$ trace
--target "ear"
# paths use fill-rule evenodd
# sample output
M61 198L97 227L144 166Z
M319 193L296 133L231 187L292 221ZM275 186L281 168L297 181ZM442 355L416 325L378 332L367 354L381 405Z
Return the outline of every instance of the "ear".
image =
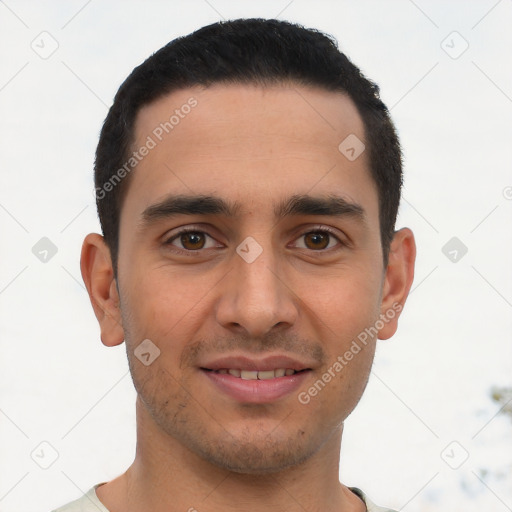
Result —
M396 331L399 317L409 293L414 277L414 267L416 255L416 249L414 236L411 230L407 228L403 228L395 233L394 237L391 243L387 267L384 279L383 292L381 304L381 313L380 317L384 326L379 330L378 339L387 339L394 335Z
M82 276L88 292L93 309L100 326L102 342L107 346L113 346L121 344L124 340L124 331L122 325L119 303L119 297L113 270L110 251L101 235L93 233L87 235L83 243L80 263Z

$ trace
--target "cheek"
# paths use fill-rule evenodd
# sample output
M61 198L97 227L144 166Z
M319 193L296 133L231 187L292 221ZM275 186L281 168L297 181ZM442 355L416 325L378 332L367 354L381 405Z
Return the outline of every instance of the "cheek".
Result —
M316 285L308 291L310 297L321 297L321 300L309 300L308 304L312 312L309 316L316 332L316 336L322 341L326 355L325 365L317 376L316 389L310 389L306 392L312 397L316 392L319 402L312 407L322 407L338 411L336 418L342 421L357 404L366 386L374 357L376 340L375 325L379 318L381 282L376 278L370 279L367 270L351 268L332 276L327 287ZM324 384L327 389L324 394L323 388Z
M327 338L332 339L335 335L343 347L344 342L358 334L378 319L380 311L381 281L367 268L353 266L341 269L337 273L332 272L320 279L309 280L302 284L301 290L298 294L307 306L303 312L311 311L311 317L316 317L319 328L327 334Z
M122 289L123 323L126 323L127 343L136 344L147 338L153 341L162 351L167 347L185 344L204 318L204 309L207 302L206 292L211 288L206 278L199 281L162 267L153 269L139 265L140 270L129 273L130 279Z

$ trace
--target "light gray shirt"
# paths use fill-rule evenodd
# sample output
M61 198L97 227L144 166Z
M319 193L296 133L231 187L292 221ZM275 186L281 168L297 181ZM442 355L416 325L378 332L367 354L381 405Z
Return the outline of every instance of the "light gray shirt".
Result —
M107 482L102 482L95 485L81 497L51 512L110 512L100 501L96 493L96 488ZM388 508L375 505L359 488L353 487L349 487L349 489L362 499L365 504L366 504L367 512L396 512Z

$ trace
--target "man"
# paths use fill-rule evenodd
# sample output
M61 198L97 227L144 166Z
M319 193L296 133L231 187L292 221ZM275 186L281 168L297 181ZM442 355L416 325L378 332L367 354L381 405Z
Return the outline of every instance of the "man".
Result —
M376 85L366 79L326 35L284 21L252 19L216 23L168 44L135 69L119 89L102 129L96 155L95 178L98 210L104 236L89 234L82 245L81 271L107 347L126 342L128 362L137 395L137 447L135 461L125 473L109 482L96 484L84 497L57 510L131 512L259 510L314 511L382 511L360 489L343 486L338 477L343 423L358 402L367 384L377 340L391 338L414 277L415 243L410 229L394 230L402 180L400 145Z

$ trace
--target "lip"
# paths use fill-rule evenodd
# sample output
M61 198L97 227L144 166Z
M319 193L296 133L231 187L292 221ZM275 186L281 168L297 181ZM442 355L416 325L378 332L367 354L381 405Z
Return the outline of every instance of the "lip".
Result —
M311 373L309 369L294 374L289 376L277 377L266 380L247 380L227 374L221 374L201 368L201 373L220 391L238 402L257 404L271 403L283 398L297 390ZM240 368L237 366L228 366L228 368Z
M303 362L289 356L276 354L259 359L240 355L227 356L200 364L201 369L214 370L219 370L224 368L229 369L251 370L266 371L281 368L288 369L292 369L298 372L304 370L313 368L313 363Z
M311 373L314 366L313 362L299 360L293 357L283 354L274 354L259 358L253 356L249 357L241 354L233 354L199 364L201 372L215 387L219 391L237 401L243 403L270 403L283 398L297 390ZM267 371L277 369L292 369L299 372L292 375L263 380L247 380L227 374L220 374L215 371L221 369L230 369Z

